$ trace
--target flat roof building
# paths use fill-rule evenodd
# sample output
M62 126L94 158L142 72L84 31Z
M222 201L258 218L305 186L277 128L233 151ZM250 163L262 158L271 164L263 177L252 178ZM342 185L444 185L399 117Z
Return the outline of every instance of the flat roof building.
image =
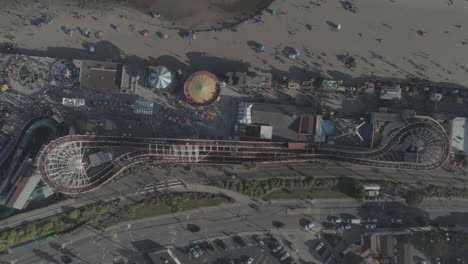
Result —
M76 107L85 106L85 100L82 98L62 98L62 105L70 107Z
M261 125L257 125L251 124L253 125L242 125L239 127L240 137L246 139L255 139L270 140L272 139L273 131L273 127L271 126Z
M316 115L316 110L312 108L290 105L272 104L258 103L254 103L251 109L251 120L252 124L260 124L270 126L273 128L272 133L272 137L273 141L297 141L300 137L300 120L303 115Z
M36 168L31 166L27 171L25 176L20 179L15 185L15 190L13 194L9 200L6 206L9 207L21 210L26 206L34 190L41 180L40 176L36 172L35 174Z
M182 264L178 258L174 255L170 249L163 249L148 254L149 258L151 259L154 264Z
M463 117L456 117L451 121L450 126L450 134L449 136L451 140L451 150L452 152L456 152L460 151L467 152L468 150L468 141L465 141L465 138L468 137L468 119Z
M85 89L90 89L99 90L104 92L115 93L121 93L122 75L123 65L118 63L95 61L88 61L84 60L80 62L80 88Z
M394 87L386 86L381 86L380 89L380 99L387 100L397 100L401 99L401 89L400 85L395 85Z

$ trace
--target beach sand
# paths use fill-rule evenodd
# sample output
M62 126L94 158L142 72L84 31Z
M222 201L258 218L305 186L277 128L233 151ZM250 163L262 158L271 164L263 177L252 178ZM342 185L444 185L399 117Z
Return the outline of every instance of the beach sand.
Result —
M325 2L307 0L276 0L271 6L279 15L273 15L264 11L264 24L258 24L248 21L240 25L237 32L226 30L222 32L200 32L196 40L182 39L177 29L170 29L172 22L152 18L146 13L126 5L97 3L93 8L77 8L70 0L55 4L55 0L37 2L31 1L13 1L0 10L0 42L15 40L25 53L57 57L101 60L119 56L131 62L148 62L178 68L184 66L192 70L208 70L218 73L249 68L287 75L298 78L305 78L319 74L348 81L354 78L366 78L370 76L402 79L410 77L424 78L433 81L463 85L468 82L468 69L467 60L468 24L466 20L468 1L456 1L450 6L444 0L370 1L356 1L360 13L355 14L343 9L340 2L329 0ZM103 32L103 39L87 38L79 34L67 36L62 29L80 27ZM30 24L28 20L43 13L52 14L55 23L38 28ZM341 60L347 52L358 59L357 67L352 70L346 68ZM295 60L288 59L282 51L289 46L301 51L301 56ZM252 48L252 43L263 43L266 47L266 52L257 55ZM93 53L86 52L85 45L90 42L97 44L97 51ZM332 23L342 25L340 32L330 27ZM157 31L168 35L168 40L157 37ZM145 38L139 33L143 30L149 30L150 36ZM111 25L119 25L120 31L113 30ZM418 34L417 30L426 31L425 37ZM313 25L312 31L306 28L307 24Z

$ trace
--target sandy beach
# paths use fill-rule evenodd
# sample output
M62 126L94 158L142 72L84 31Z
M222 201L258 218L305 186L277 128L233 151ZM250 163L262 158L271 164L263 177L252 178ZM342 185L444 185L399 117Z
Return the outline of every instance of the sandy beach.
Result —
M399 78L418 77L433 81L463 85L468 82L468 69L467 60L468 24L465 17L468 12L468 1L455 1L451 6L445 0L373 1L355 1L360 12L354 13L344 10L340 1L280 0L274 1L270 7L277 15L263 11L263 24L254 24L251 19L240 25L237 32L226 30L222 32L200 32L195 40L182 39L178 29L171 29L172 22L153 18L145 13L127 6L115 4L110 5L98 4L92 8L78 8L66 1L59 4L54 0L42 1L10 1L0 12L0 42L16 41L24 53L57 57L104 60L119 56L124 60L138 63L146 60L153 64L161 64L171 67L185 67L209 70L219 73L250 68L301 78L322 74L329 77L348 81L352 79L372 76L386 78ZM72 36L65 34L64 28L88 28L92 31L102 31L103 39L87 38L78 33ZM37 28L28 21L43 14L54 16L53 24ZM341 57L347 53L358 58L357 68L351 70L345 67ZM289 47L297 48L301 53L299 59L291 60L282 52ZM266 45L266 53L256 54L250 44L257 42ZM96 53L89 53L85 48L86 43L97 43ZM342 25L341 30L337 31L330 27L332 23ZM143 37L141 33L144 29L149 31L149 37ZM158 36L158 32L169 35L166 40ZM425 37L418 34L419 29L426 32ZM118 25L119 31L114 30L111 25ZM307 24L313 27L310 31Z

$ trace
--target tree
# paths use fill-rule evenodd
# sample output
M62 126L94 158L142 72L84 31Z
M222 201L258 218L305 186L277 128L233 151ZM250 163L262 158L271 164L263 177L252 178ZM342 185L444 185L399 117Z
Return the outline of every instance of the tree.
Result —
M364 186L361 183L354 179L350 178L343 178L342 177L337 185L338 190L343 193L354 198L359 201L360 201L364 200L365 196Z
M247 163L243 163L244 168L248 170L253 169L257 167L257 164L254 162L245 162Z
M408 206L415 207L419 205L420 205L424 198L424 194L420 191L412 191L406 195L405 200Z
M79 209L75 209L71 211L68 215L69 218L72 219L78 219L80 215L80 211Z
M432 230L427 232L414 232L411 238L411 241L415 247L425 253L425 255L432 257L441 256L447 254L448 248L448 242L446 238L445 231L437 229Z

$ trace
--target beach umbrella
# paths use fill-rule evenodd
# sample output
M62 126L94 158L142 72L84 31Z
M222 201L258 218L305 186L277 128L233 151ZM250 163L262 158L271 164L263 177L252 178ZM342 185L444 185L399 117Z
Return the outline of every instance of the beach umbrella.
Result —
M265 46L261 44L258 44L257 46L257 50L260 52L264 52L265 50Z
M161 89L166 88L171 84L172 80L172 75L170 71L165 67L161 66L158 66L150 71L150 75L149 78L151 86L155 88Z

